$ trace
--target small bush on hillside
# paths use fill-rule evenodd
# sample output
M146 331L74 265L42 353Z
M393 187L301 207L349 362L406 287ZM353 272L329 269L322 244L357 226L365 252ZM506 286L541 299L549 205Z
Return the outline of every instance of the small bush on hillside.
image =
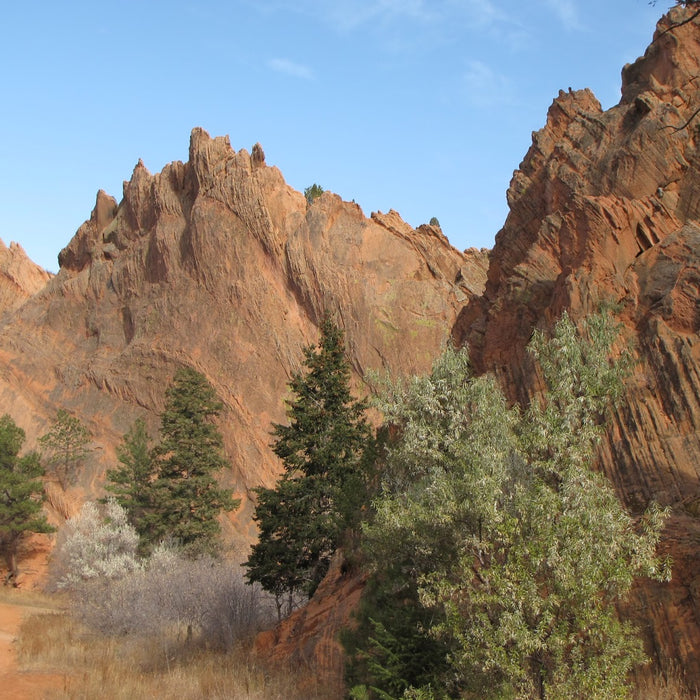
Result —
M304 190L304 194L308 204L310 204L316 199L322 195L325 189L319 185L315 183Z

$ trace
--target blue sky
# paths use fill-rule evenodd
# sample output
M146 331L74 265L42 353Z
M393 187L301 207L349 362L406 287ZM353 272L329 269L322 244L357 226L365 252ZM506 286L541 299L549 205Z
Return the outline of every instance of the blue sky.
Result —
M308 0L167 0L27 2L4 6L0 62L2 98L0 156L0 239L19 242L37 263L56 272L56 256L89 214L100 187L121 200L122 186L140 157L152 173L174 160L186 160L191 128L202 125L212 136L228 134L235 150L261 142L269 164L278 166L289 184L300 190L314 182L362 206L364 212L396 210L414 227L436 216L455 247L490 247L506 216L505 190L559 89L590 87L606 109L619 100L621 66L642 54L651 39L656 21L673 0L650 8L646 0Z

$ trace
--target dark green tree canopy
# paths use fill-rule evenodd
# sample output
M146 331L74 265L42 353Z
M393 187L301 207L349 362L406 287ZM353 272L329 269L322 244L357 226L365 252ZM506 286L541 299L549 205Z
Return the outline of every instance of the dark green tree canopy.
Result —
M144 437L136 428L121 454L131 463L126 469L138 470L141 492L130 494L134 508L143 506L142 531L151 544L167 539L173 539L193 554L216 551L220 533L219 514L238 507L230 490L219 486L214 475L228 465L223 449L223 439L214 422L223 407L212 386L202 374L190 368L177 370L172 384L166 392L166 406L161 418L161 440L151 453L152 465L146 463Z
M316 199L322 195L325 189L319 185L315 183L308 187L304 189L304 194L308 204L310 204Z
M10 581L16 582L17 572L17 551L22 538L28 533L50 533L55 529L47 522L46 517L41 511L44 494L43 485L40 479L44 472L38 456L34 451L19 458L19 454L25 439L25 432L17 426L9 415L5 414L0 419L0 547L5 558L8 571L6 583Z
M154 506L152 485L156 475L145 422L138 418L124 437L121 445L117 447L117 456L120 466L107 471L107 480L106 489L114 495L116 501L126 512L129 520L139 534L142 542L149 540L148 516L153 513Z
M260 537L247 563L249 580L260 582L265 589L276 594L300 592L310 596L326 573L333 553L347 534L358 526L361 506L367 502L368 477L373 441L370 428L364 417L365 403L354 399L350 390L350 369L346 358L343 332L326 316L321 325L321 336L317 348L312 346L304 350L305 372L294 375L289 387L295 397L288 403L289 425L273 425L273 451L282 460L284 471L275 489L259 488L255 518L260 530Z

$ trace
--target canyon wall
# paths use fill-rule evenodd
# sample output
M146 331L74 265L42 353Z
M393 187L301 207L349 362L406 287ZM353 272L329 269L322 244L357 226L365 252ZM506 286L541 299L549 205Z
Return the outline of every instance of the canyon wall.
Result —
M469 347L477 370L497 372L513 399L526 403L540 387L525 349L534 329L550 327L565 309L575 318L582 318L603 303L613 303L623 325L623 341L631 346L637 362L624 399L611 416L610 429L600 452L600 464L631 512L640 513L654 500L673 509L662 546L675 560L672 584L642 584L630 611L647 633L650 652L664 662L678 661L690 677L700 681L700 564L697 547L700 537L700 340L700 115L700 20L691 9L676 8L660 21L653 42L642 58L622 70L622 98L620 104L605 112L590 91L561 92L550 107L545 128L534 134L532 145L507 190L510 212L493 248L485 294L464 306L454 330L454 340Z
M212 138L200 128L192 130L188 163L174 162L153 176L140 161L125 186L121 203L100 190L92 214L59 255L59 274L37 285L2 296L11 279L3 260L18 250L0 251L0 310L4 309L0 339L0 403L27 432L29 446L33 446L59 408L65 408L85 421L93 435L89 457L76 485L66 496L51 487L51 500L68 513L84 499L101 493L105 469L115 464L114 448L137 417L144 417L155 436L165 391L177 367L189 365L205 374L225 404L221 427L232 468L220 476L243 500L227 530L227 537L242 558L254 534L250 489L273 483L281 468L269 447L271 423L284 421L290 376L302 368L302 348L317 341L319 320L328 312L344 330L357 393L364 393L363 376L369 368L403 373L425 370L447 340L461 305L484 288L487 251L457 252L436 227L426 225L414 230L393 211L365 216L357 205L327 192L311 203L285 183L278 169L266 165L262 147L234 152L227 137Z

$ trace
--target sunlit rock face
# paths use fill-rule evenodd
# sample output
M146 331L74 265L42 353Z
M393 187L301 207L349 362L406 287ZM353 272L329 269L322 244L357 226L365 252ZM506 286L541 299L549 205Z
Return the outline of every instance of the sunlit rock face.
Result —
M269 448L271 423L284 421L289 378L302 368L302 348L317 341L319 320L328 312L345 331L356 391L364 394L363 376L368 368L404 373L425 370L448 339L461 306L484 289L487 251L457 252L437 228L426 225L414 231L395 211L366 218L358 206L328 192L309 205L304 196L287 185L277 167L267 167L261 146L234 152L227 137L212 138L200 128L192 130L188 163L174 162L153 176L139 160L119 202L100 190L92 214L59 255L60 273L31 287L29 281L4 303L7 251L0 251L0 302L6 310L0 342L0 397L5 408L26 431L30 447L61 406L78 415L94 434L91 452L70 503L101 493L105 470L115 463L114 449L137 416L144 417L155 435L166 389L176 369L187 364L206 374L226 406L220 422L232 468L220 477L241 496L243 505L227 524L227 537L242 558L253 536L251 488L273 483L281 467Z

